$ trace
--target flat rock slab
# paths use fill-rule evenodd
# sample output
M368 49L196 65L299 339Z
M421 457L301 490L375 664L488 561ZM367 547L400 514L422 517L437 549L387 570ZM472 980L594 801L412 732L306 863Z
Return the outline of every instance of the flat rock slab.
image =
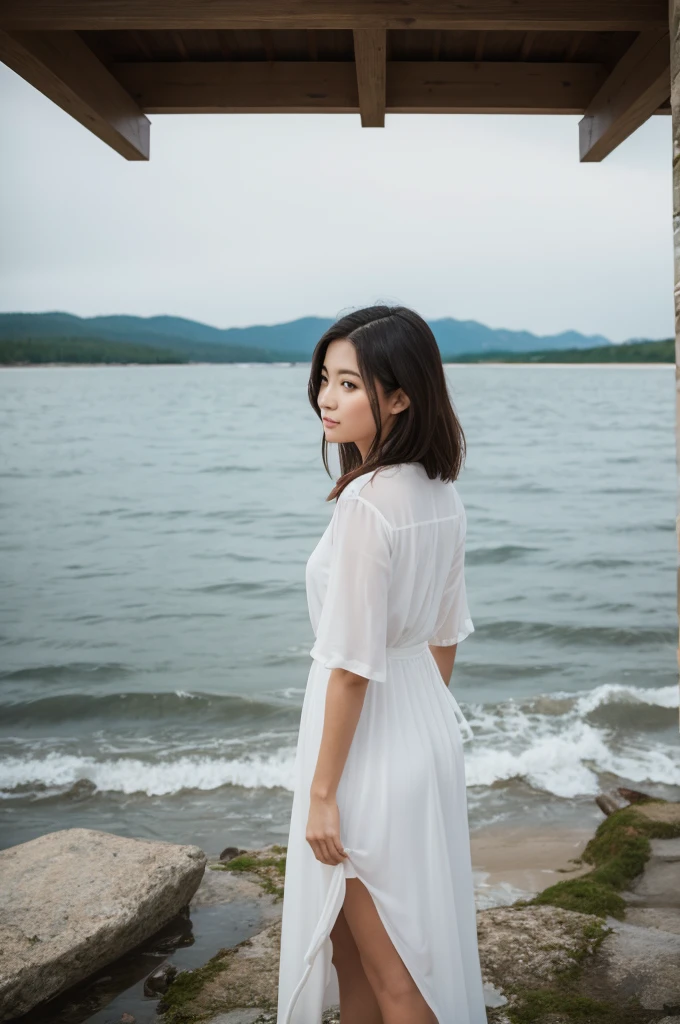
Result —
M198 847L123 837L95 830L77 828L54 832L0 852L0 1020L17 1016L59 993L118 958L161 928L188 904L199 885L205 869L206 856Z
M622 1004L632 996L637 996L643 1009L663 1012L667 1007L680 1005L680 935L669 932L619 921L613 918L607 918L606 924L613 929L584 969L583 981L587 994L595 998Z
M574 963L574 957L583 956L594 948L596 938L588 933L588 928L602 924L600 918L548 905L538 905L519 910L512 906L488 909L478 912L477 923L479 950L483 980L492 986L496 993L507 995L505 989L514 987L544 987L550 985L560 973ZM500 1005L491 1001L487 1005Z
M659 908L680 910L680 837L671 839L651 839L650 844L650 856L645 865L644 870L631 884L629 890L621 894L628 904L633 907Z

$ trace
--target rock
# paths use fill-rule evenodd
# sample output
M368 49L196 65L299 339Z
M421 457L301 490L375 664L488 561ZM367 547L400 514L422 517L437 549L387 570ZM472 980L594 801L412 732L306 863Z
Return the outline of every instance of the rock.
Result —
M206 856L198 847L121 837L96 830L76 828L51 833L0 852L0 1018L5 1019L24 1013L110 963L164 926L191 900L205 870Z
M219 904L249 901L258 906L258 911L263 919L263 924L282 914L282 902L276 899L275 894L263 891L262 882L257 874L239 871L226 870L222 862L209 862L199 887L190 902L190 912L200 907L213 906Z
M627 905L625 919L627 923L660 930L680 935L680 908L633 906Z
M613 929L584 968L582 979L582 991L590 997L620 1005L633 996L637 996L644 1010L668 1011L668 1007L680 1004L680 936L653 928L642 927L610 918L606 923Z
M650 840L651 857L660 860L670 862L680 862L680 837L668 839L654 839Z
M588 953L594 946L602 925L600 918L546 905L542 906L528 906L520 910L514 907L500 907L480 911L477 916L480 959L484 981L507 995L506 990L527 985L529 980L533 987L548 987L561 972L573 965L575 959Z
M621 894L628 905L634 908L653 908L675 910L680 910L680 838L650 840L650 855L641 874L631 882L628 890ZM631 920L627 911L626 919Z
M640 791L633 790L623 787L618 787L617 790L618 794L629 804L635 804L652 799L649 794L644 793Z
M238 856L247 852L236 847L227 847L220 853L219 858L220 861L227 861L233 859Z
M145 996L163 995L167 989L178 973L176 966L169 963L164 963L157 968L146 978L143 991Z
M599 795L595 798L595 802L602 811L607 816L627 805L627 801L616 791L610 791Z
M644 816L653 821L668 824L675 825L680 824L680 802L675 802L655 801L653 802L638 804L635 808L636 812Z

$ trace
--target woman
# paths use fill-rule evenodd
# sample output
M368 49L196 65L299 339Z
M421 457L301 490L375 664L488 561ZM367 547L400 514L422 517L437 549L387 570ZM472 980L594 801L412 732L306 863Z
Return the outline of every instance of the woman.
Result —
M449 399L440 353L431 330L417 314L403 307L374 306L342 317L318 342L312 358L308 398L324 426L322 457L328 473L327 443L338 443L342 474L328 497L337 499L329 525L308 560L306 570L307 597L315 641L300 723L284 892L278 998L278 1024L319 1024L323 1009L340 1001L342 1024L485 1024L486 1017L478 952L461 731L469 728L448 686L458 643L473 631L464 585L465 510L454 484L464 461L465 438Z

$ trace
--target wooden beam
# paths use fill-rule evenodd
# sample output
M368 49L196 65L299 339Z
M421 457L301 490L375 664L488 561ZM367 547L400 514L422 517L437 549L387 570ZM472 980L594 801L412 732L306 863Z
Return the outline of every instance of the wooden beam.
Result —
M188 62L138 62L113 64L110 70L147 113L265 112L356 112L359 108L359 92L352 62ZM435 62L387 61L386 66L386 111L416 113L582 113L605 79L607 71L600 64L586 64L490 62Z
M582 112L607 75L600 64L573 64L567 67L563 64L532 62L446 62L434 63L406 61L388 63L386 108L389 112L414 113L547 113L563 114Z
M0 30L0 60L120 154L129 160L149 160L150 122L117 80L101 63L78 35L72 32L7 33Z
M652 27L668 27L667 0L308 0L181 0L3 0L0 4L0 27L16 30L227 29L425 29L553 31L639 31Z
M386 31L379 29L355 29L353 34L358 93L362 127L384 127L385 119L386 85L386 60L387 40Z
M110 70L142 109L150 113L303 113L309 112L356 113L359 109L357 79L354 64L348 61L336 62L201 62L166 62L115 63Z
M598 162L605 157L649 118L670 95L670 43L668 30L652 30L640 34L623 56L592 100L579 124L580 160L584 162Z

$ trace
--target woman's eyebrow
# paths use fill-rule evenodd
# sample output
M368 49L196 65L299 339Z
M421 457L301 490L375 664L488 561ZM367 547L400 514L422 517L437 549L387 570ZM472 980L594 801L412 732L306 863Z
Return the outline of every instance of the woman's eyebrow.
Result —
M360 378L360 374L355 371L347 369L342 369L338 370L338 374L347 374L356 376ZM321 369L326 370L327 372L327 368L325 364L323 364Z

